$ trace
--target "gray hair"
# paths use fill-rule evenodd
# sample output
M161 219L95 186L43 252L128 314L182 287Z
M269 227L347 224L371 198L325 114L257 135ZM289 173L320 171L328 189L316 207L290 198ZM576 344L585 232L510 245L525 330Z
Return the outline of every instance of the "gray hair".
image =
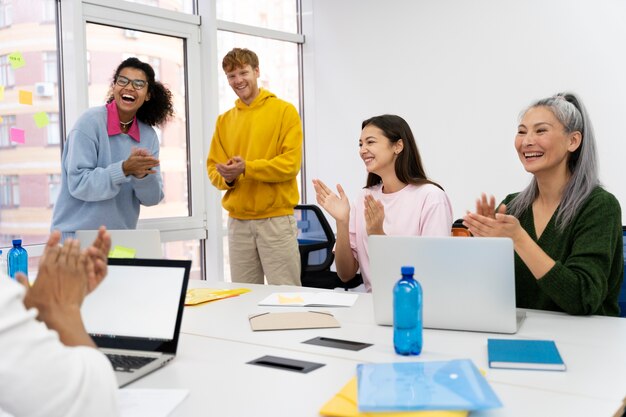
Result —
M556 226L562 232L573 219L581 205L595 188L600 185L598 174L596 146L594 132L586 110L581 101L575 94L567 92L557 94L551 97L539 100L527 107L520 115L520 120L528 110L538 107L544 107L550 110L564 127L567 133L580 132L582 136L582 141L578 149L570 154L567 163L571 176L564 190L562 199L557 211ZM512 200L507 209L509 213L518 218L530 207L538 195L537 180L533 177L530 184Z

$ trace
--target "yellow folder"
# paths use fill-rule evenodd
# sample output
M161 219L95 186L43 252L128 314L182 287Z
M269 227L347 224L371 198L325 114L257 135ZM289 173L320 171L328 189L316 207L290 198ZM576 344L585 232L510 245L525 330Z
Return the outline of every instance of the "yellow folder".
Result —
M357 404L357 378L353 377L341 390L320 409L320 415L330 417L468 417L469 411L458 410L452 411L427 410L423 411L367 412L359 412Z

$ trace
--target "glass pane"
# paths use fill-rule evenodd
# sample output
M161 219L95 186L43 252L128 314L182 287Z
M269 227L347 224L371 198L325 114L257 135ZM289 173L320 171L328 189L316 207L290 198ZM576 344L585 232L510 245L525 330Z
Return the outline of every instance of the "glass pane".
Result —
M25 245L45 243L49 234L52 212L50 203L55 197L54 188L50 186L50 178L60 174L59 123L57 63L58 56L56 41L55 0L10 1L0 0L0 247L10 246L12 238L22 238Z
M236 47L249 49L255 52L259 59L260 76L258 86L269 90L280 98L293 104L299 112L299 82L298 59L298 46L294 43L274 40L222 31L218 31L217 42L218 69L219 109L220 113L232 108L237 97L229 85L222 67L222 60L226 53Z
M145 5L152 6L168 10L177 11L191 14L194 13L194 0L125 0L131 3L133 3Z
M190 240L186 241L176 241L164 243L162 244L163 252L164 259L173 259L192 260L190 279L202 279L201 272L200 241L198 240Z
M237 34L230 32L218 31L217 41L218 66L218 79L219 111L222 113L232 108L237 97L229 85L221 65L222 59L227 52L236 47L251 49L258 55L260 73L259 86L272 92L278 97L291 103L299 110L299 81L298 58L298 46L293 43ZM228 239L226 235L223 240L224 262L224 281L230 281L230 263L228 253ZM228 213L223 209L223 231L227 228Z
M134 56L151 65L155 71L156 79L166 85L173 94L175 106L175 117L161 128L155 127L160 140L160 163L165 196L162 202L152 207L141 206L140 219L189 216L188 194L187 134L186 117L185 82L184 39L138 31L89 23L86 25L89 73L89 107L105 105L115 70L121 61L129 57Z
M296 0L216 0L216 7L217 19L243 24L294 33L298 33L297 20L297 5Z

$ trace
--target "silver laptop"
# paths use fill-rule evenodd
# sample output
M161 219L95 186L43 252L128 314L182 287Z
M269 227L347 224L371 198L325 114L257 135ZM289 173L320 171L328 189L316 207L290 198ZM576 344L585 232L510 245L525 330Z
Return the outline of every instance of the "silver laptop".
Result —
M174 358L176 354L191 264L190 260L126 259L109 259L107 276L97 289L84 300L81 310L86 329L96 344L112 362L119 386L123 386L163 366Z
M160 235L160 231L155 229L130 229L128 230L107 230L111 237L112 247L119 246L135 250L135 257L140 258L145 258L158 259L162 258L162 251ZM81 248L86 248L93 242L97 235L98 230L77 230L76 237L81 243Z
M504 333L515 334L523 318L523 313L517 314L515 294L514 253L512 240L505 238L386 236L369 236L370 275L376 324L393 326L393 287L400 277L401 266L415 266L415 277L423 287L423 326L427 328Z

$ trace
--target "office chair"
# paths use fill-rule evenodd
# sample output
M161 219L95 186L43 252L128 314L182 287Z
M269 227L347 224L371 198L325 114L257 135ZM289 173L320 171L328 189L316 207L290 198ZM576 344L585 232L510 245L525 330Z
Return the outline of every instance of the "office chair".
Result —
M473 236L465 225L463 225L463 219L461 218L456 220L455 220L452 226L451 231L451 236L456 237L471 237Z
M301 262L301 281L303 286L310 287L333 289L339 287L346 289L355 287L361 284L362 280L359 274L349 282L345 283L330 268L334 261L333 249L336 241L333 230L320 208L315 205L299 205L294 208L298 231L298 240Z
M619 305L619 313L620 317L626 317L626 226L622 226L622 233L624 237L624 279L622 282L622 288L619 294L619 298L616 300Z

